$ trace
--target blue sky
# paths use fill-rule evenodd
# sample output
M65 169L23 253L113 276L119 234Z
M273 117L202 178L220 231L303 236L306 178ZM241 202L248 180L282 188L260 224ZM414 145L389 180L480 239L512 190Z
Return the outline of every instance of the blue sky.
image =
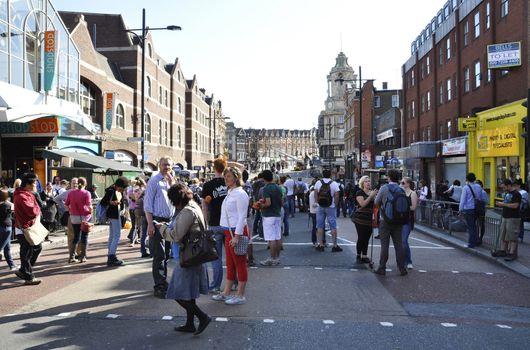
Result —
M146 8L148 26L156 27L174 24L184 28L179 32L153 32L154 48L169 63L179 56L186 79L191 79L195 73L200 86L223 102L224 113L240 127L305 129L315 126L326 97L326 76L334 65L337 54L342 50L349 58L349 63L356 72L361 65L363 78L376 79L375 84L378 89L384 81L389 82L389 88L401 88L401 66L410 56L410 44L446 2L437 0L192 0L154 0L150 1L126 0L51 0L57 10L122 14L128 28L141 28L141 8Z

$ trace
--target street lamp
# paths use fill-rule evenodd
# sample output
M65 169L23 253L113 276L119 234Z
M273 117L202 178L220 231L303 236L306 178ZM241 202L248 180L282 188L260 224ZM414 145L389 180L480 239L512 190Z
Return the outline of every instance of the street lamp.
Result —
M141 45L142 51L141 76L141 155L140 168L144 171L145 159L145 55L145 40L147 35L150 30L169 30L173 31L177 30L181 30L181 26L171 25L164 27L152 28L146 26L146 14L145 7L142 11L142 28L138 29L130 29L124 30L134 35L139 41ZM136 31L140 31L142 32L141 36L134 32Z
M330 120L326 126L324 127L327 129L328 133L328 152L327 152L329 169L331 172L332 165L332 161L331 142L331 130L333 127L333 125Z

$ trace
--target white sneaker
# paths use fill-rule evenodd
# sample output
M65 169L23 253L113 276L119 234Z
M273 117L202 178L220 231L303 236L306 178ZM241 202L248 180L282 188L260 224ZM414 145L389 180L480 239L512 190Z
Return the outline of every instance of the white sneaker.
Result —
M412 270L414 268L412 264L410 263L408 264L407 265L407 269Z
M212 300L217 301L226 301L234 297L233 295L225 296L223 293L219 293L212 296Z
M272 262L272 266L277 266L281 264L280 259L273 259Z
M267 260L260 261L260 265L265 266L273 266L274 264L274 260L270 258L265 259Z
M230 305L241 305L246 303L246 298L244 297L234 296L234 297L229 299L225 301L225 304Z

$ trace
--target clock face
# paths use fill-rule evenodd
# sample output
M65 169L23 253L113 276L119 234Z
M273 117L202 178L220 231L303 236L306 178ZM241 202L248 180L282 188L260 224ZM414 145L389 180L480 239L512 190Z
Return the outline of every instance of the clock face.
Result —
M328 105L328 109L332 109L333 105L334 104L330 101L329 103L328 101L327 107Z

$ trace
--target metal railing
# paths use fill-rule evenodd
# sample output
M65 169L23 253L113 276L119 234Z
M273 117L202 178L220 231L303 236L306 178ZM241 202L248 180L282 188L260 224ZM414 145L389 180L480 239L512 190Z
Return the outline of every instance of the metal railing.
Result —
M415 212L415 223L429 227L443 233L459 239L464 242L468 242L467 225L463 216L458 213L458 203L452 202L429 200L424 200L419 202ZM498 244L501 219L500 210L495 208L487 208L485 217L477 220L477 233L480 237L481 230L483 233L482 246L491 249L495 249Z

